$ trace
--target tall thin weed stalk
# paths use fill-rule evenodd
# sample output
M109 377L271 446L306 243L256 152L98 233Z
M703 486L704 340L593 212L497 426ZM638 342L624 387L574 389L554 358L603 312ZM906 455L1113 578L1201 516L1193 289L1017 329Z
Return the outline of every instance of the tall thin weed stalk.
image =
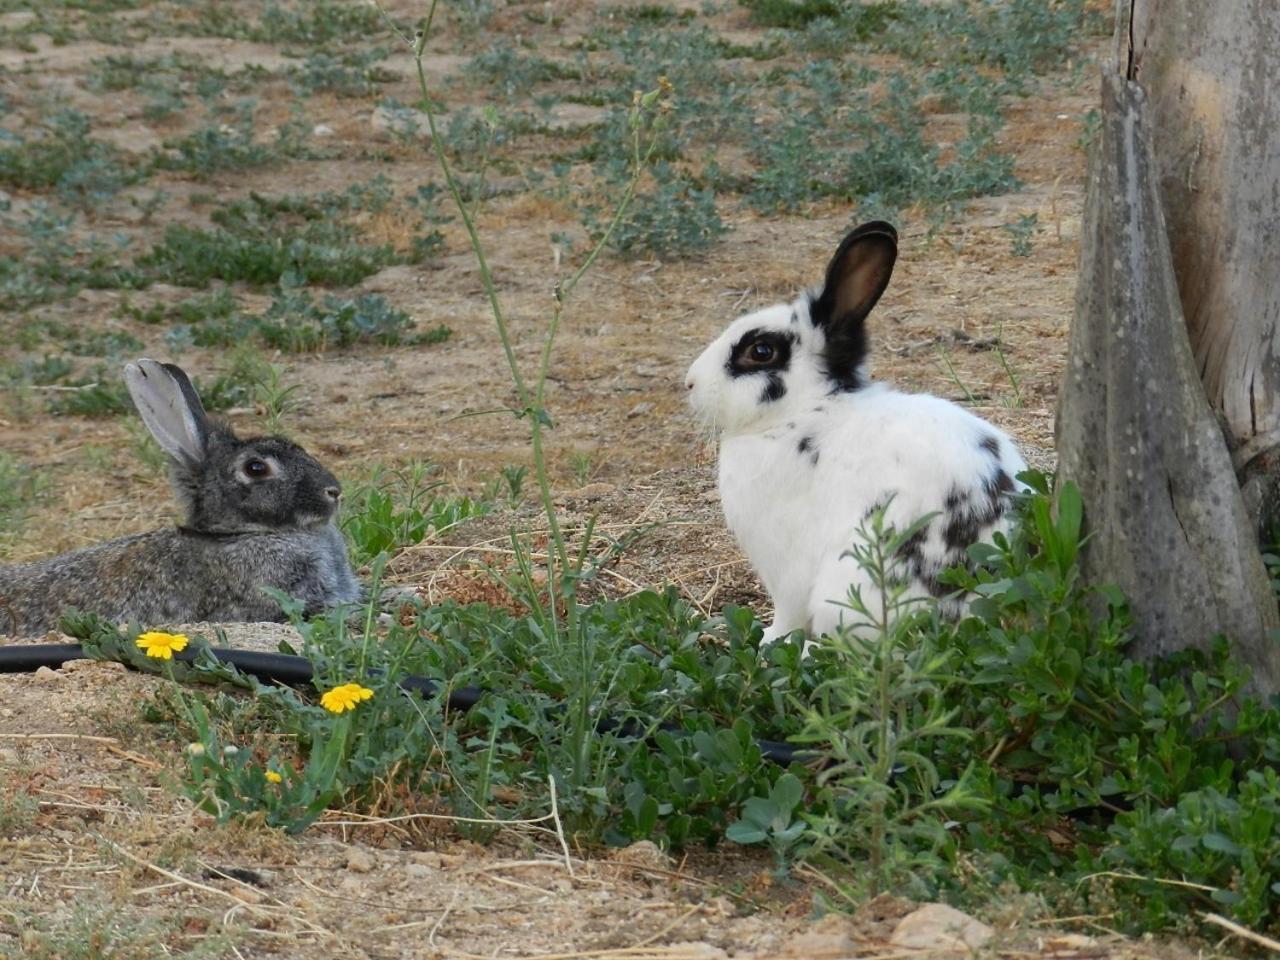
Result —
M413 51L420 94L437 163L472 248L516 396L514 415L528 424L532 469L548 530L549 546L540 557L519 533L513 531L514 573L502 575L506 586L529 601L540 629L539 646L530 656L548 655L550 669L565 679L565 720L558 750L548 750L550 764L567 788L566 801L583 800L599 792L599 778L612 761L612 739L598 735L596 712L617 680L617 671L602 661L607 655L597 631L582 620L576 598L579 582L592 572L591 527L581 536L577 551L570 549L554 503L547 461L547 432L555 426L546 404L546 386L556 343L573 293L618 229L653 158L672 107L672 86L662 77L654 90L633 93L627 129L630 140L630 169L609 222L578 267L556 281L536 365L530 370L518 360L509 324L494 282L477 222L479 199L469 204L439 128L437 98L429 84L423 62L439 0L433 0L421 28L407 36L383 10L384 19Z

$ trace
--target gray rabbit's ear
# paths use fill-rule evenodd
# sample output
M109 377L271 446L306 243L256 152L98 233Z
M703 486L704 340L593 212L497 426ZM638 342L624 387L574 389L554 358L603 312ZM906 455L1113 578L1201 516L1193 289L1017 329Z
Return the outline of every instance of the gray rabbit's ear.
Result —
M124 367L124 379L135 406L148 429L166 453L176 459L192 463L204 461L209 428L206 413L196 391L183 371L175 365L143 358Z

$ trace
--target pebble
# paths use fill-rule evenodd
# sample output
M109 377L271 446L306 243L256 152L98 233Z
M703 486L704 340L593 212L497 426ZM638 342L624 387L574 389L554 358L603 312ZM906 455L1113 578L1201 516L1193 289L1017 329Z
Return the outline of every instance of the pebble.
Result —
M346 865L347 869L357 873L368 873L374 868L374 859L368 851L358 847L353 847L348 851Z
M987 925L948 905L935 903L922 906L902 919L890 937L890 942L895 946L912 949L931 950L961 950L967 952L981 948L992 938L994 931Z
M636 404L626 414L627 418L635 418L652 411L656 405L652 402L644 401Z

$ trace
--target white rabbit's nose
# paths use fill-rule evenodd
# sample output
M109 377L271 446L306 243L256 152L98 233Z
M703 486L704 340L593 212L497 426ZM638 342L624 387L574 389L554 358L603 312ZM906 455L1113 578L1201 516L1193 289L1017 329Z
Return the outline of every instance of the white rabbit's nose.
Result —
M686 379L685 384L687 390L691 390L694 389L694 382L691 377Z

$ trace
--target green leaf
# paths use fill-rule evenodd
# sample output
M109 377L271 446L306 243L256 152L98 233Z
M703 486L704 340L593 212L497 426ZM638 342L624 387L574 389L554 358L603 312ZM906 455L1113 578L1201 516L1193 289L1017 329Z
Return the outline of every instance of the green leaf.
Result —
M802 799L804 790L803 786L796 776L788 772L783 774L775 783L770 793L770 799L777 810L788 814L798 806Z
M739 820L729 826L725 832L726 838L734 842L746 845L760 843L766 839L766 834L764 830L744 820Z
M1232 856L1240 856L1241 848L1229 838L1222 834L1216 832L1207 834L1201 838L1202 845L1207 849Z

